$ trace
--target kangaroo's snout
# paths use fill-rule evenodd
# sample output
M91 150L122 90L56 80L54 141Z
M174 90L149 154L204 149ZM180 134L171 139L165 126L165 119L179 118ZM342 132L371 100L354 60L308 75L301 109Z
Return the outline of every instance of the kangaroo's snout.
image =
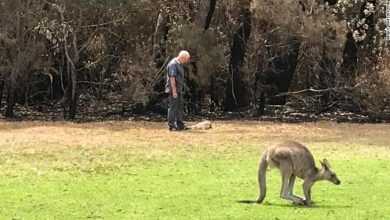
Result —
M337 179L338 180L334 181L335 186L336 185L340 185L341 183L341 181Z

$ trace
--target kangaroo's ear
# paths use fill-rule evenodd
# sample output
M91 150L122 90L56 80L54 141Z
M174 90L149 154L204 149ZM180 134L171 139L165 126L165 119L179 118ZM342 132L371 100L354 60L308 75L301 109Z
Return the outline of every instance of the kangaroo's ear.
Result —
M321 166L322 164L323 169L328 170L329 170L330 166L329 168L328 163L326 159L325 158L322 162L320 159Z
M330 170L331 167L327 159L323 159L324 164L326 164L326 165Z

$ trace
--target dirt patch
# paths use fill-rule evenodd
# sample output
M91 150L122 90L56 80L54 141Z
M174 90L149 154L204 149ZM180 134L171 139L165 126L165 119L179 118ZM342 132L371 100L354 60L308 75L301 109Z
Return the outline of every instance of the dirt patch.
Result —
M354 124L332 123L327 122L294 124L250 121L213 121L213 129L206 131L169 132L163 122L114 121L83 123L59 122L8 122L0 121L0 148L25 148L49 145L59 147L63 146L100 147L125 146L148 146L161 148L179 145L201 145L210 146L238 144L252 146L263 146L276 141L287 139L299 140L303 142L341 142L351 144L355 143L379 146L390 147L390 124Z

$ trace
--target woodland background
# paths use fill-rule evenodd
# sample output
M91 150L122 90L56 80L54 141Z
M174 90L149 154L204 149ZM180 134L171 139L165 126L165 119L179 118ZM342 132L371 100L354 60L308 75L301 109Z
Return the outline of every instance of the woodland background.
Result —
M186 112L189 117L241 117L303 121L327 118L345 121L349 120L383 122L390 122L390 68L389 45L386 39L386 0L299 0L238 0L234 1L222 0L66 0L0 0L0 117L11 118L77 119L120 118L141 115L152 115L163 120L166 110L166 96L163 92L165 67L168 61L177 55L179 50L186 49L192 54L191 62L186 65Z

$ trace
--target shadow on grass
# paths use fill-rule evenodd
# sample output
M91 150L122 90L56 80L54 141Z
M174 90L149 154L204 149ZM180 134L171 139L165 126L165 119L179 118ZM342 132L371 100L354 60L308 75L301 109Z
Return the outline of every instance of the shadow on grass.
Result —
M352 208L352 206L350 205L320 205L316 203L316 204L309 206L294 204L293 203L289 204L274 204L267 202L261 203L257 203L253 200L238 200L235 202L242 204L262 205L265 206L275 206L293 208L299 207L306 208L345 208Z
M259 204L257 203L253 200L238 200L235 202L245 204Z

